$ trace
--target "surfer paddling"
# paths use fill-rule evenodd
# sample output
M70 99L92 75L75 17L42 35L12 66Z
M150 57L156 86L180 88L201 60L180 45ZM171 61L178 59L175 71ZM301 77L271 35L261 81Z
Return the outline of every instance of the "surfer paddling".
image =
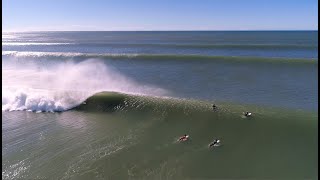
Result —
M181 142L185 141L189 139L189 135L184 134L186 135L180 137L178 140L180 142Z
M217 107L214 103L212 106L213 111L217 110Z
M214 139L208 146L209 148L217 146L221 145L220 144L220 140L218 139Z
M253 114L252 113L247 111L247 112L244 113L244 116L249 117Z

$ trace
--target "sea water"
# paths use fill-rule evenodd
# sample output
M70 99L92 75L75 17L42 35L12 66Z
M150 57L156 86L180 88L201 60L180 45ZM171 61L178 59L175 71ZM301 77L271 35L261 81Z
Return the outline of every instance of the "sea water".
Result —
M64 179L232 179L240 178L250 179L314 179L318 177L317 168L317 159L318 57L318 31L233 31L191 32L42 32L2 33L2 48L2 179L33 178ZM211 150L206 147L215 138L220 139L222 145ZM190 140L185 143L175 142L182 134L190 134ZM250 111L253 115L249 119L243 116L243 111ZM212 111L212 104L217 104L218 110Z

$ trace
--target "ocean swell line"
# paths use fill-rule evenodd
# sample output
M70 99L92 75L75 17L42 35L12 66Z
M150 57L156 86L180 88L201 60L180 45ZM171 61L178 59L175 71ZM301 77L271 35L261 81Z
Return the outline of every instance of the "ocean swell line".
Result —
M96 46L100 46L123 47L156 47L179 48L185 48L208 49L298 49L315 50L319 49L317 45L295 44L186 44L180 43L182 44L166 43L107 43L103 42L91 43L85 43L81 42L77 43L68 43L46 42L21 42L11 41L4 40L2 43L3 46L24 46L47 45L75 45Z
M217 56L195 55L189 55L167 54L144 54L122 53L100 53L102 54L96 53L88 53L66 52L47 52L15 51L3 51L1 55L5 57L24 58L53 58L76 59L85 59L89 58L110 59L129 59L152 60L210 60L218 61L241 62L253 62L251 63L265 62L280 63L317 64L319 59L311 58L295 58L265 57L257 57L235 56Z

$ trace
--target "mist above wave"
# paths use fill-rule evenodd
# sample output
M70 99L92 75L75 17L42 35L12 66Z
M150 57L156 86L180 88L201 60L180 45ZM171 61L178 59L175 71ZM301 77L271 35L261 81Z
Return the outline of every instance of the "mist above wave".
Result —
M148 85L142 85L121 74L110 66L96 59L88 59L88 60L77 63L73 61L68 61L60 62L54 65L46 66L40 65L35 62L30 62L21 64L13 61L3 63L2 76L3 91L2 98L2 110L7 111L19 110L40 111L51 112L68 110L80 104L90 96L98 92L105 91L109 91L120 92L130 94L139 94L160 96L166 94L166 90Z

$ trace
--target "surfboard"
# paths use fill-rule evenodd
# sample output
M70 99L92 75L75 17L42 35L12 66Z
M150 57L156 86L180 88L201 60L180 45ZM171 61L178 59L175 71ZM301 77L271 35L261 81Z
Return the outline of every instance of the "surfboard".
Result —
M252 113L249 112L247 116L243 111L243 116L246 117L251 117Z
M215 148L220 146L220 144L216 144L212 146L211 147L209 143L208 148L211 149L215 149Z

